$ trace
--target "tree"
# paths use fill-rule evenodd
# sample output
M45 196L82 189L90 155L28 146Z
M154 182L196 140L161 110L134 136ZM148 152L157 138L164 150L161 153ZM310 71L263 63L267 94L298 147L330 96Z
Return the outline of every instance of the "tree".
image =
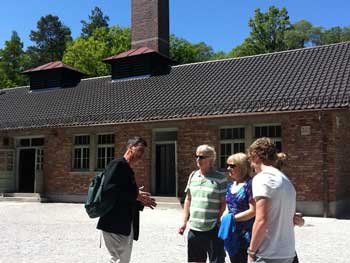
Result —
M248 24L251 29L250 34L244 41L241 45L233 49L230 54L231 56L250 55L265 53L284 50L287 48L285 42L285 33L291 29L291 24L289 20L288 12L285 8L279 9L271 5L267 13L262 13L260 9L256 9L255 12L254 17L249 20Z
M31 31L30 36L31 40L36 43L36 46L31 48L32 53L37 53L39 59L38 63L43 64L51 61L62 60L63 54L65 50L68 43L72 40L71 33L70 29L66 26L60 21L58 16L54 16L50 14L46 16L41 17L37 24L37 31Z
M63 61L68 64L76 68L81 70L91 76L98 76L110 74L108 67L102 60L103 59L110 56L130 49L131 41L131 33L129 28L123 28L116 26L114 26L109 29L105 28L99 28L94 31L91 36L87 38L79 37L69 44L64 54Z
M0 50L0 87L11 87L26 84L26 78L20 73L24 70L23 65L24 56L23 45L17 31L12 31L11 40L5 41L5 46L3 50Z
M302 20L292 25L291 30L286 31L285 34L285 44L287 49L291 49L302 48L306 46L306 44L310 42L312 38L312 35L315 31L311 23L305 20Z
M268 52L279 51L285 49L284 36L285 32L291 28L291 24L289 20L288 12L285 8L279 9L271 5L267 13L261 13L260 9L256 9L254 18L249 20L248 24L251 29L251 33L250 34L253 42L260 46Z
M96 7L91 11L91 15L89 15L89 21L91 22L86 22L85 20L81 20L82 26L83 24L81 36L84 38L90 37L95 30L99 28L104 28L108 29L109 27L108 23L109 19L109 17L104 15L102 11L99 7Z
M175 64L183 64L196 62L205 61L213 59L214 55L213 49L209 46L202 42L195 44L193 44L186 40L182 38L177 37L174 35L170 35L170 57Z
M211 56L211 58L209 59L213 60L217 60L229 58L228 54L223 51L219 51L215 53Z
M255 44L250 38L246 38L242 44L232 49L231 52L229 52L228 56L231 57L237 57L248 56L258 54L266 53L266 50L264 49L260 46Z
M350 40L350 27L343 27L335 26L337 27L333 27L327 30L322 30L321 28L321 32L320 37L318 42L316 42L316 45L323 45L328 44L337 43Z

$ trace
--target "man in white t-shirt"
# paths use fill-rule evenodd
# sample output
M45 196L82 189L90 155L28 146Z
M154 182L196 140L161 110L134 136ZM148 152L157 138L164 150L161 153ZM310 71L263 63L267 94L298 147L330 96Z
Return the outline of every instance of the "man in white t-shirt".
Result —
M247 252L248 254L248 262L279 263L292 263L295 255L295 246L293 217L296 209L296 193L292 184L284 174L273 166L277 158L275 144L268 138L259 138L249 147L248 152L252 166L258 174L253 179L253 196L256 202L256 213L255 222L253 226L251 242Z

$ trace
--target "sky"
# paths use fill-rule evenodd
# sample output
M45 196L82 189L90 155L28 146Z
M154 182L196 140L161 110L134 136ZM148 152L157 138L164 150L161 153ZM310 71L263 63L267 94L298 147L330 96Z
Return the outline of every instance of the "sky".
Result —
M255 8L260 8L262 12L266 12L269 6L273 5L279 8L287 8L291 22L294 23L304 18L316 26L321 26L327 29L334 26L350 26L350 0L344 0L217 0L170 0L170 32L193 43L204 42L216 51L228 52L234 47L242 43L249 34L248 19L253 17ZM110 17L109 25L118 25L123 27L130 26L131 0L10 0L2 0L0 7L0 48L4 47L5 41L10 39L12 30L16 30L24 44L24 48L35 44L29 40L30 31L37 29L36 25L41 16L52 14L58 16L63 23L71 29L73 39L81 34L81 20L87 21L92 9L96 6L100 7L105 15Z

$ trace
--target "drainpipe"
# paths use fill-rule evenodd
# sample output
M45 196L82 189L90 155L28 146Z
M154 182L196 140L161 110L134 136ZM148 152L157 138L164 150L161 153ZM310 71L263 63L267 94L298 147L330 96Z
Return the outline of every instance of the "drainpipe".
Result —
M329 215L329 193L328 176L327 155L327 135L326 126L324 122L325 120L324 115L323 113L319 113L319 119L321 135L322 143L322 169L323 189L323 217L328 217Z

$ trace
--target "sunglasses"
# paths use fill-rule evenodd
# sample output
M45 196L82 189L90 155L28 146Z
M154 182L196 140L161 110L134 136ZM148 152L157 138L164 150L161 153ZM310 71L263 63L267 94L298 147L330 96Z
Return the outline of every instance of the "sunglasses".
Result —
M208 158L208 156L202 155L194 155L195 158L201 160Z
M231 169L233 169L238 166L235 164L226 164L228 170L230 168Z

